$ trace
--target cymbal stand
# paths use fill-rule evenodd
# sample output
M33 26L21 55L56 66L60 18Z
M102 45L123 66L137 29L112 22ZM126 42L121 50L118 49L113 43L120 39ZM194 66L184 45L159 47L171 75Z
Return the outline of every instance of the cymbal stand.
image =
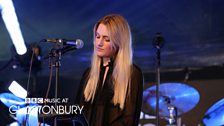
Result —
M164 100L167 105L168 113L169 111L169 116L164 119L168 120L169 124L169 125L166 126L176 126L177 122L177 108L171 104L171 98L167 96L163 96Z
M159 115L159 93L160 77L160 49L163 47L164 43L164 38L162 37L160 32L158 32L153 40L153 44L152 42L153 45L156 49L156 126L160 126L159 123L160 116Z
M176 107L172 105L168 105L168 108L167 108L169 112L169 117L167 118L170 126L172 125L176 125L177 123L177 108Z

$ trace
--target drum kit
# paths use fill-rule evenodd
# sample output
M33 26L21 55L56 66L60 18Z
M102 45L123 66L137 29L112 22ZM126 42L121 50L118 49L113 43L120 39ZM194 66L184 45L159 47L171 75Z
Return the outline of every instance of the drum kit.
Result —
M188 85L180 83L162 83L164 84L160 84L159 99L159 111L160 118L166 120L168 124L168 126L181 126L181 121L179 121L180 117L185 113L189 112L191 110L199 103L200 97L199 92L194 88ZM211 107L205 114L203 121L204 125L209 126L219 126L224 125L224 99L222 99ZM154 86L147 88L143 93L143 104L142 109L143 113L151 115L156 112L156 86Z
M179 83L164 83L160 85L159 100L159 114L161 118L161 119L165 119L168 123L170 125L175 124L177 125L178 120L177 118L181 116L183 114L190 111L191 110L199 103L200 96L197 90L190 86L185 84ZM217 126L224 125L224 98L223 98L208 109L208 110L205 114L203 119L203 123L207 126ZM0 101L5 105L10 108L11 106L15 106L19 107L18 111L17 111L15 119L19 122L20 122L20 118L21 114L19 114L24 112L22 111L26 111L25 107L27 107L24 100L10 93L1 93L0 96ZM143 93L143 103L142 110L145 116L146 115L150 115L155 112L156 106L156 88L157 87L153 86L146 89ZM150 118L146 117L149 119L155 119L155 117L151 116L148 117ZM33 105L29 105L29 107L35 106L34 103ZM142 116L140 120L145 118L146 120L146 118ZM36 111L36 108L32 110Z

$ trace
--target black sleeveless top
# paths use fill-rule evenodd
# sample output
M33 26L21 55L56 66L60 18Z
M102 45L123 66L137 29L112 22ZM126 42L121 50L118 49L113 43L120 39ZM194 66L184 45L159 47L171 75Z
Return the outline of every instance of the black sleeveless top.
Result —
M113 63L111 62L106 66L101 65L100 72L100 78L99 80L97 89L93 103L89 102L86 102L84 98L84 91L86 84L86 80L88 76L90 69L87 69L83 75L81 81L81 85L79 91L82 91L81 92L77 94L79 104L84 106L83 110L86 118L90 126L137 126L138 124L141 108L142 103L143 87L143 76L141 70L135 65L133 65L132 70L131 79L130 95L126 97L124 108L122 111L117 104L116 106L112 103L112 99L114 94L114 90L112 82ZM103 83L104 75L106 67L109 67L105 80L103 85Z

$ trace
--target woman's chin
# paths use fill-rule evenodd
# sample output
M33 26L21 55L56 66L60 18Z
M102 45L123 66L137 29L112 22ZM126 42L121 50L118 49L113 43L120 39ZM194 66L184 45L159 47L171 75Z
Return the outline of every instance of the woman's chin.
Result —
M101 57L105 57L105 55L101 53L97 53L97 56L103 58Z

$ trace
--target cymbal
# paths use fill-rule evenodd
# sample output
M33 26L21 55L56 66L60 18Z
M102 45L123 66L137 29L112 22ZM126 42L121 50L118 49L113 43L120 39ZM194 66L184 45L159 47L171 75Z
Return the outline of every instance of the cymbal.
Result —
M159 89L159 115L163 117L166 117L170 115L168 108L173 107L177 110L176 116L179 116L189 111L195 107L199 101L200 97L200 96L197 90L190 86L185 84L179 83L163 83L165 84L160 84ZM151 114L155 113L156 109L156 86L152 86L144 91L143 94L143 104L142 111L146 113Z
M208 110L205 114L205 115L203 119L204 124L206 124L206 126L219 126L224 125L224 98L220 100L211 107Z
M15 94L9 93L1 93L0 96L0 101L8 107L15 105L16 106L25 106L25 100L14 95Z

